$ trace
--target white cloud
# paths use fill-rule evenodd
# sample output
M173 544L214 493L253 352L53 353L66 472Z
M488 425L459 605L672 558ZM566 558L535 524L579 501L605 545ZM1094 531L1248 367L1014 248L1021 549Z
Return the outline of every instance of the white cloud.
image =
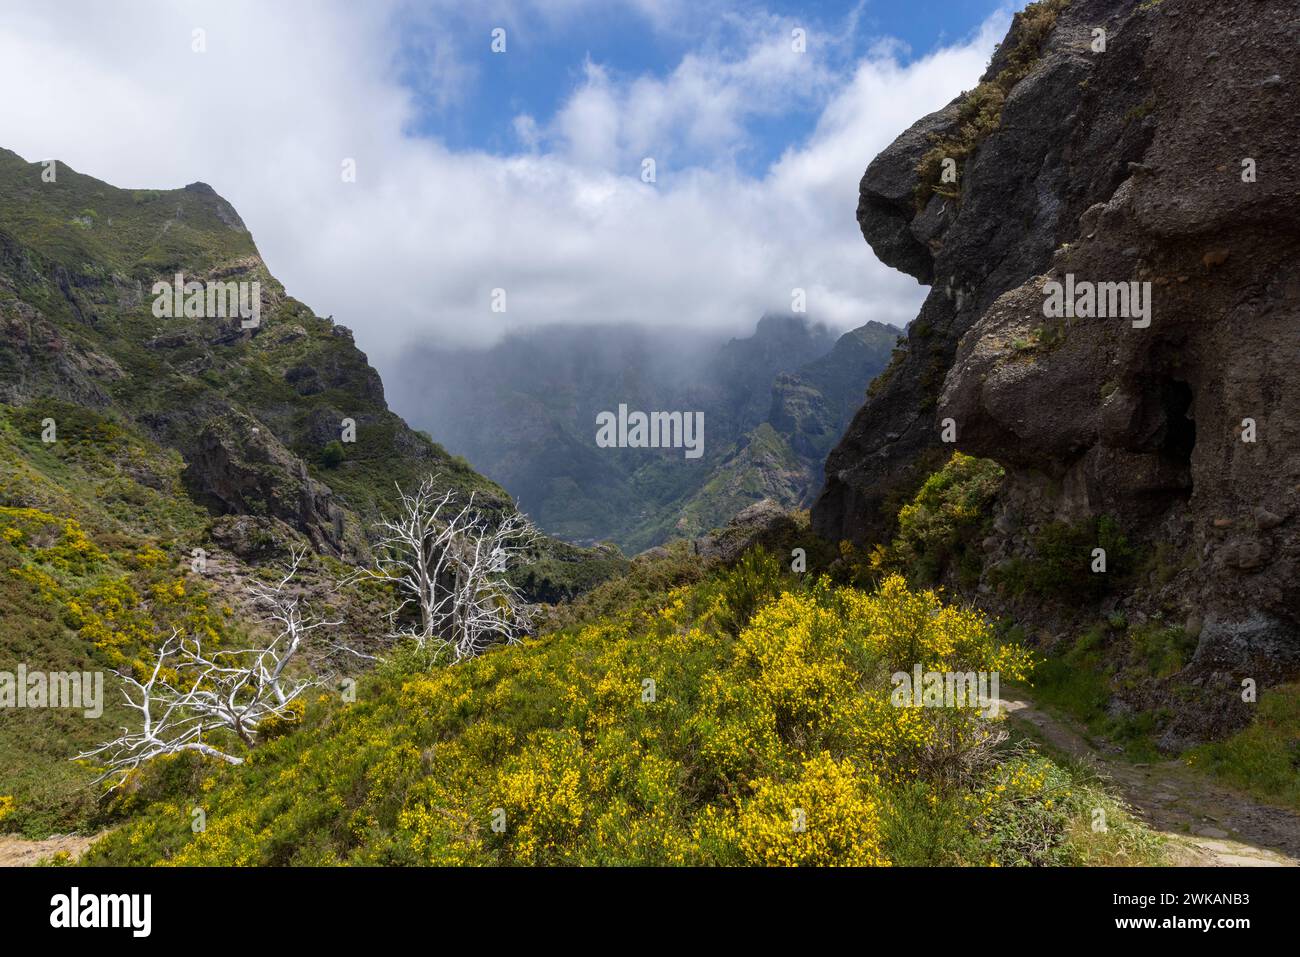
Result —
M764 311L788 308L794 286L808 290L810 313L845 327L873 318L903 324L913 316L921 295L915 282L876 263L854 222L858 180L868 160L909 124L975 82L1006 22L1004 16L969 42L902 66L889 45L843 72L815 54L791 57L785 20L753 20L744 47L730 54L704 46L660 77L618 77L604 64L588 62L572 95L550 121L524 115L501 118L522 148L515 156L451 150L435 139L411 136L416 101L394 64L402 45L396 5L224 2L7 6L0 19L1 144L32 160L54 157L121 187L172 187L203 179L237 206L272 270L292 294L351 328L382 369L414 338L485 341L509 328L559 320L667 322L742 329ZM742 173L747 120L803 108L821 110L812 136L759 176ZM454 46L436 37L429 44L431 68L445 81L444 109L473 109L474 69L458 60ZM668 30L690 14L672 0L638 0L650 23ZM508 289L509 311L504 317L488 308L493 287ZM640 182L640 158L656 156L658 183ZM339 163L348 156L357 160L357 183L342 183ZM206 29L208 53L191 52L191 30ZM566 0L552 15L581 16L582 0ZM496 6L506 23L517 9L503 0Z

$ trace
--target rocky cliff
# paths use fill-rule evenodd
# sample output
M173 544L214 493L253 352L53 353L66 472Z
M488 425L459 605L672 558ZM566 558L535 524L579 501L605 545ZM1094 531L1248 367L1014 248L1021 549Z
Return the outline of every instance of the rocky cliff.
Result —
M1044 0L1018 15L978 88L916 123L871 163L860 184L859 223L877 257L933 287L890 371L827 460L827 482L812 515L822 536L870 543L887 533L893 503L949 452L944 427L956 448L1006 465L995 530L986 543L990 568L1025 551L1042 525L1112 518L1134 540L1166 557L1164 568L1106 597L1103 607L1176 620L1196 642L1195 656L1180 682L1232 688L1248 677L1269 682L1300 671L1300 392L1294 381L1300 349L1300 197L1292 159L1298 137L1300 14L1290 0L1223 4L1207 0ZM1053 282L1074 293L1071 309L1052 306ZM1232 712L1230 700L1202 713Z

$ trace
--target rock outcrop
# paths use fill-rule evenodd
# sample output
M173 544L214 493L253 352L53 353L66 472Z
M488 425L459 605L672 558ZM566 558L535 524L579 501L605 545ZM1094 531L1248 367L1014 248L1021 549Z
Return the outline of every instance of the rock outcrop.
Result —
M1138 582L1133 603L1198 623L1195 662L1207 674L1276 679L1300 670L1300 394L1294 382L1300 350L1300 198L1291 158L1300 135L1300 16L1293 1L1269 0L1226 5L1207 0L1074 0L1061 8L1034 65L1006 96L999 125L959 164L959 198L934 195L917 209L918 165L937 139L954 134L961 101L919 121L871 163L862 180L858 215L865 238L882 260L933 286L900 358L827 460L827 484L812 513L814 528L825 537L867 543L886 535L894 503L952 449L941 438L945 423L956 430L956 449L997 460L1008 469L995 552L1008 548L1015 526L1111 515L1135 538L1176 557L1173 580ZM1045 315L1052 282L1101 295L1112 315ZM1025 25L1020 14L984 79L996 77ZM1149 317L1122 301L1123 293L1148 294Z
M218 515L250 515L278 519L306 534L315 550L341 554L347 529L344 510L334 503L331 488L311 477L304 461L290 453L267 428L258 426L252 418L232 410L224 417L210 419L203 429L188 460L185 479L197 501L207 505Z
M741 510L723 528L691 542L691 552L705 561L731 564L752 547L773 546L795 539L800 531L796 517L771 499L763 499Z

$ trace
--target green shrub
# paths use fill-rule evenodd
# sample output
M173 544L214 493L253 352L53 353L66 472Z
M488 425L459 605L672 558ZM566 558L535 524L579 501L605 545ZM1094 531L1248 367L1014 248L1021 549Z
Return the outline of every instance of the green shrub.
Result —
M1132 627L1128 632L1130 643L1132 664L1149 677L1160 678L1168 677L1183 669L1196 649L1197 640L1187 635L1181 627L1165 625L1154 620L1144 624Z
M1121 746L1129 757L1136 760L1154 760L1158 755L1153 739L1165 715L1160 711L1146 711L1127 714L1110 714L1109 707L1115 688L1150 681L1152 677L1164 677L1182 668L1183 655L1189 654L1187 640L1180 629L1165 628L1153 623L1129 629L1122 616L1114 616L1109 623L1098 623L1082 634L1066 652L1043 659L1036 667L1033 680L1035 697L1043 704L1062 710L1086 726L1091 732Z
M325 467L331 469L335 468L343 462L345 457L345 451L342 444L339 440L333 440L326 444L322 452L322 462Z
M989 577L1002 591L1018 597L1027 595L1068 604L1081 605L1097 600L1131 580L1139 565L1140 552L1128 542L1114 518L1101 516L1072 524L1056 522L1043 526L1032 541L1034 558L1015 558L992 570ZM1095 548L1105 549L1106 571L1097 573L1092 570Z
M736 636L748 624L760 606L781 594L783 586L789 587L790 579L782 565L772 553L762 548L748 550L732 568L721 571L715 579L699 589L698 598L711 606L714 619L729 633Z
M954 572L965 587L972 587L978 581L982 568L981 539L987 534L990 510L1005 473L997 463L956 452L946 464L927 479L911 502L898 511L898 532L889 546L876 552L872 559L880 569L901 571L910 581L925 585L936 584L948 570Z

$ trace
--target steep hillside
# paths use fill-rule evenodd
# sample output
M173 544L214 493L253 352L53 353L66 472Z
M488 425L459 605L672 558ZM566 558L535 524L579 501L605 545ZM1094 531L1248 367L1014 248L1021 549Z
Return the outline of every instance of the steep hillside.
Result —
M723 342L707 333L650 327L551 327L510 335L488 350L414 349L396 377L403 407L477 467L511 491L548 532L578 541L611 540L630 552L721 525L742 508L766 497L787 506L807 505L822 481L821 462L863 397L867 383L883 368L900 331L874 321L836 339L823 328L794 317L766 316L752 335ZM630 410L702 411L705 425L702 456L687 459L680 450L601 448L596 445L596 416L623 404Z
M432 472L443 488L471 494L491 513L509 507L510 496L388 410L381 382L345 329L289 297L265 267L246 228L229 205L201 183L173 191L120 190L58 164L53 182L41 178L46 168L0 150L0 618L0 672L140 669L171 624L232 641L247 636L250 618L239 580L269 573L296 543L316 552L304 570L303 591L345 623L349 640L364 649L386 628L372 596L337 584L368 551L368 526L395 501L396 482L410 488ZM68 760L122 721L121 690L106 680L104 714L93 721L62 710L8 710L0 728L0 794L17 802L5 825L38 834L84 826L104 811L87 785L93 774ZM153 282L170 282L178 271L188 278L260 283L260 323L245 329L240 318L157 318L153 312ZM616 557L546 540L520 578L533 599L552 601L585 589L624 567ZM355 442L342 442L348 418L355 426Z
M886 365L901 334L895 327L875 322L870 322L838 338L828 353L803 365L796 372L779 374L774 383L768 420L776 431L788 437L792 450L800 457L816 463L816 485L821 487L826 456L842 434L864 398L864 381L869 384Z
M17 407L55 399L96 410L135 426L156 444L181 453L185 492L215 515L240 514L283 523L307 536L316 549L352 559L365 551L364 527L395 500L395 485L410 486L434 472L446 487L474 493L490 509L508 505L507 493L388 410L379 376L355 346L351 332L288 296L263 263L250 235L233 209L203 183L172 191L118 189L58 164L53 183L41 179L45 167L0 150L0 318L5 334L0 346L0 400ZM187 280L260 283L260 321L249 329L242 318L156 318L154 282L171 282L178 272ZM570 564L582 564L582 556L557 544L551 550ZM586 577L579 572L566 582L558 575L555 587L570 590Z
M1072 653L1122 676L1144 629L1159 631L1181 650L1154 676L1139 681L1099 676L1100 697L1113 714L1146 714L1168 749L1238 726L1254 711L1242 694L1242 682L1276 683L1300 672L1300 525L1300 394L1291 383L1300 346L1300 196L1288 171L1296 135L1296 52L1300 28L1294 4L1277 0L1228 6L1204 0L1042 0L1018 16L978 87L912 126L870 164L862 180L858 214L864 236L880 259L933 286L902 350L827 461L827 484L812 513L822 535L867 544L887 536L896 505L950 454L942 432L955 429L955 448L998 461L1008 473L982 533L981 601L1018 618L1045 646L1065 655L1088 622L1100 623L1099 640ZM1110 552L1107 570L1092 569L1098 546ZM1051 304L1077 288L1068 311ZM956 184L943 179L944 160L958 173Z
M215 512L253 513L279 519L309 535L318 548L344 555L361 548L361 521L392 500L392 485L437 469L458 485L500 499L504 493L387 411L381 382L345 329L288 296L263 264L251 236L232 208L203 183L172 191L120 190L58 164L54 183L42 181L43 167L0 152L0 320L5 324L0 395L11 406L52 398L122 414L164 446L177 449L186 461L185 484L192 495ZM260 283L261 324L248 329L239 318L155 318L153 282L170 282L177 272L190 279ZM327 467L325 446L341 437L345 418L356 422L356 439L338 464Z

